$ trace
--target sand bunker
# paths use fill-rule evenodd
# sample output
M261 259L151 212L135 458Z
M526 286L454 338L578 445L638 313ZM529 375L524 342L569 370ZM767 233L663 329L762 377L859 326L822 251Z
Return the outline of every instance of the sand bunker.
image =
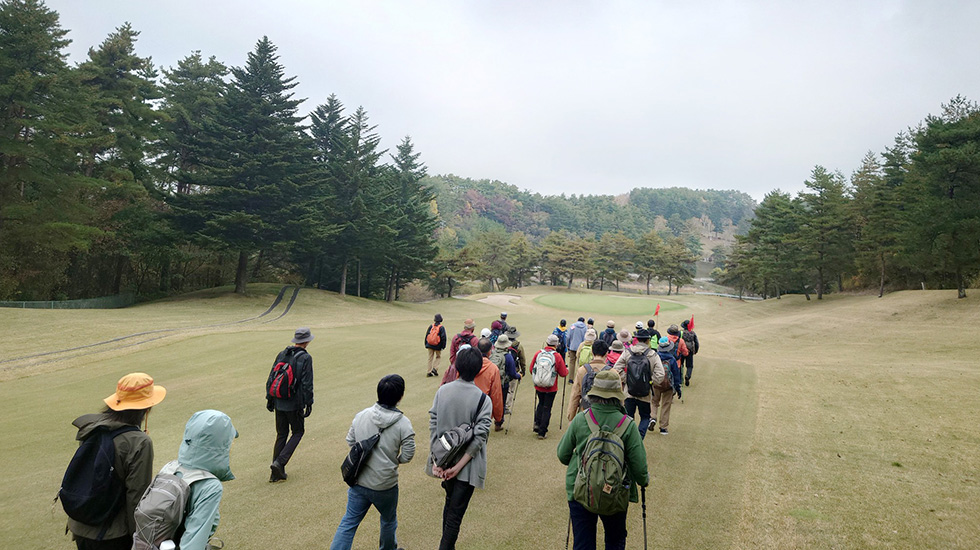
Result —
M513 305L516 301L521 299L521 296L504 294L493 294L477 301L491 305L502 307Z

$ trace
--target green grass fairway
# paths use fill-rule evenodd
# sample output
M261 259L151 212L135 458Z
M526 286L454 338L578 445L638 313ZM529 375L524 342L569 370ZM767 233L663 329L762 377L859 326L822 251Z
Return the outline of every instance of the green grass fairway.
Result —
M574 313L627 326L649 316L658 300L532 286L509 293L419 304L388 304L304 289L289 314L275 321L283 306L264 318L248 320L268 309L280 287L256 284L246 298L219 291L113 311L0 310L0 435L7 480L0 488L0 547L15 549L74 548L64 533L65 514L51 504L75 445L72 419L99 409L123 373L145 370L169 390L166 400L152 411L149 421L157 468L175 457L185 421L198 409L215 408L229 413L240 433L231 452L235 480L226 483L218 534L229 549L326 548L344 511L347 493L338 468L347 450L344 438L354 413L374 402L377 379L395 371L407 379L407 394L400 407L415 425L420 450L414 461L400 469L399 544L411 550L437 547L444 494L437 481L422 474L428 438L428 410L438 382L425 376L424 332L434 313L442 312L451 335L471 316L482 329L506 309L529 354L538 348L560 319ZM652 432L645 441L653 482L647 492L649 548L747 549L826 548L976 548L980 543L980 432L975 425L980 403L980 313L975 296L957 301L954 292L901 292L884 297L832 296L820 303L793 296L756 303L693 295L661 299L661 326L695 315L702 346L691 385L672 409L669 437ZM547 441L537 441L530 430L533 393L529 384L520 388L509 434L490 433L487 488L475 492L462 526L459 549L554 550L564 546L567 521L563 468L556 459L560 395ZM275 423L264 407L264 382L275 355L301 325L311 326L316 337L309 349L315 360L316 403L285 483L268 484ZM378 541L378 513L370 512L356 535L355 548L372 549ZM640 548L644 534L639 505L630 508L628 548ZM138 335L102 345L81 347L128 335Z
M637 297L603 294L597 293L563 293L545 294L535 298L535 302L553 308L571 312L579 312L586 317L590 314L619 315L641 316L645 319L652 316L659 302L661 313L679 311L688 307L681 303L676 302L676 296L669 299L660 297Z

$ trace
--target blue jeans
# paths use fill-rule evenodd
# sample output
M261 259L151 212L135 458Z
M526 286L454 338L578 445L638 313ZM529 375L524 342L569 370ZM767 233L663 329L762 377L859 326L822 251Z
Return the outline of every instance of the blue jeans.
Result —
M346 512L340 523L330 546L330 550L350 550L357 529L372 504L376 507L380 514L380 539L379 546L381 550L396 550L397 546L396 537L397 519L396 514L398 499L398 485L387 490L377 491L356 485L348 489L348 499Z
M636 411L639 410L640 420L638 424L638 430L642 440L645 437L651 420L651 408L649 403L630 397L628 397L624 403L626 414L632 419Z
M574 540L573 550L597 550L596 533L597 521L601 519L604 530L605 550L624 550L627 536L626 523L627 511L611 515L600 515L587 511L578 501L568 501L570 518Z

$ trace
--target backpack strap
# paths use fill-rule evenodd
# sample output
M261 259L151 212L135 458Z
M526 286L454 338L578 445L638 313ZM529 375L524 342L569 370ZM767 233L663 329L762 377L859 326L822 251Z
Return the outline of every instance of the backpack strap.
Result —
M485 402L487 398L487 395L481 391L481 396L479 400L478 405L473 415L473 419L472 420L471 425L475 426L479 414L482 409Z
M600 431L600 427L597 421L591 408L590 408L585 416L586 416L587 420L587 424L590 430L593 435Z

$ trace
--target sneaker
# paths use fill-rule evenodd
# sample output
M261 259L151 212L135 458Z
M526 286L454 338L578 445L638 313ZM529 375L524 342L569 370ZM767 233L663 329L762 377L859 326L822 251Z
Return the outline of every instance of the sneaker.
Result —
M431 377L436 375L432 372L434 371L428 371L426 375L427 377Z
M271 473L270 482L285 481L288 477L283 468L277 461L273 461L270 467Z
M660 431L660 435L668 435L668 431L666 428L662 428L658 431Z
M539 427L538 425L534 425L532 430L534 433L538 433L539 431Z
M503 428L502 424L497 424L495 423L494 427L494 431L496 432L503 431L504 428Z
M542 440L546 439L546 434L544 434L538 433L537 438L537 439Z
M685 386L689 386L690 377L685 377Z

